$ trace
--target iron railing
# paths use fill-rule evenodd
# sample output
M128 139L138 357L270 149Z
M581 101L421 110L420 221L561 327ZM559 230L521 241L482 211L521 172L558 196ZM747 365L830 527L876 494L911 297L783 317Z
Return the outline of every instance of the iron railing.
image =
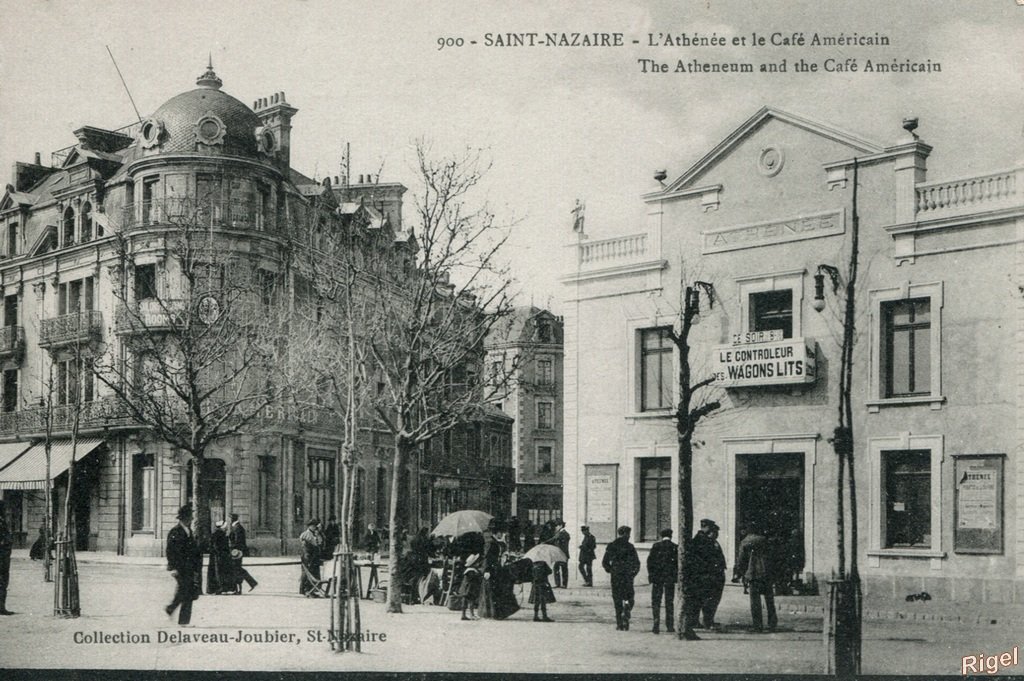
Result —
M25 343L24 330L22 326L5 326L0 329L0 358L7 359L20 359L24 352Z
M86 342L100 337L102 333L103 321L102 312L94 310L87 310L42 320L39 345L45 348L68 345L77 342Z

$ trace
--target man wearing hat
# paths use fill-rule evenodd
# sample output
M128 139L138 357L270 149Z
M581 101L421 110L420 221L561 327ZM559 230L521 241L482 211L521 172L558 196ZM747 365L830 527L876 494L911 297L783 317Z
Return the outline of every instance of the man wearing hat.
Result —
M249 591L254 590L258 583L242 565L244 557L249 555L247 544L245 527L241 524L237 513L231 513L230 518L231 522L228 536L231 558L233 562L234 588L235 593L241 593L241 582L245 581L249 587Z
M615 609L617 630L628 630L631 611L635 601L634 579L640 568L640 562L635 547L630 541L631 528L627 526L620 526L617 531L618 537L606 547L602 563L603 568L611 575L612 596Z
M763 595L766 607L768 631L775 631L777 624L777 615L775 607L772 579L773 574L770 557L770 546L757 521L750 521L748 525L748 533L740 544L738 561L734 568L733 582L744 579L749 591L751 613L753 629L758 632L763 631L761 600Z
M703 597L699 607L703 618L703 628L708 629L718 629L719 625L715 621L715 615L722 596L726 579L726 562L722 548L718 541L719 527L713 520L705 519L701 521L701 530L694 539L694 545L703 553L704 581Z
M190 527L192 516L191 504L186 504L180 508L177 515L178 523L169 532L167 537L166 552L168 569L177 582L173 601L164 609L168 616L172 616L175 609L180 607L178 622L179 626L190 626L193 599L199 598L202 566L202 554Z
M590 531L589 527L584 525L580 527L583 538L579 547L579 570L584 582L583 587L593 587L593 575L592 564L596 557L596 539Z
M647 566L649 582L652 586L652 594L653 634L659 634L661 602L664 597L666 631L674 632L674 622L673 617L675 584L678 578L678 545L672 541L673 530L667 528L660 531L661 540L653 545L647 559Z
M311 518L307 524L307 528L300 536L302 547L301 563L305 568L300 576L300 593L307 596L314 586L307 575L320 581L321 553L323 538L319 530L320 522L318 518Z

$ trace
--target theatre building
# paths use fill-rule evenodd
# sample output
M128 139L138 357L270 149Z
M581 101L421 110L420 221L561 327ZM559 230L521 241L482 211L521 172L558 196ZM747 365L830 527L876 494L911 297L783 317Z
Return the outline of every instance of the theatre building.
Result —
M708 396L723 406L698 426L693 465L694 517L716 519L730 569L744 525L758 519L768 534L802 552L804 581L818 584L836 568L836 457L830 439L837 424L843 287L835 294L827 270L834 267L845 285L855 214L860 233L852 393L859 532L858 560L867 593L898 598L923 591L942 601L1024 602L1024 235L1021 167L962 178L956 167L930 170L926 121L893 121L893 142L881 143L779 110L763 108L675 179L659 172L654 190L643 197L647 224L603 239L573 233L565 310L565 516L570 526L590 525L602 546L613 539L616 525L631 525L638 549L648 549L662 527L678 528L677 443L672 411L678 394L678 358L665 330L679 324L680 289L700 280L701 314L690 336L693 382L715 377Z

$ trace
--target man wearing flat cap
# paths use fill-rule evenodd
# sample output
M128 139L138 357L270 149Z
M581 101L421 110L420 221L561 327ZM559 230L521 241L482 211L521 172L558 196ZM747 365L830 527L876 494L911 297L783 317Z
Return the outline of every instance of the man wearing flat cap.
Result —
M315 586L310 578L318 580L321 578L320 570L322 562L321 557L321 549L323 545L323 537L319 530L320 522L318 518L312 518L307 523L307 528L300 536L300 541L302 545L302 554L300 559L304 568L300 576L300 593L308 596Z
M663 597L664 599L666 631L675 632L673 614L675 585L678 578L678 545L672 541L673 530L666 528L661 531L661 539L653 545L647 559L648 578L652 588L652 603L653 625L652 632L657 635L660 630L660 611Z
M631 528L627 526L620 526L617 531L618 537L607 546L602 563L603 568L611 575L611 591L615 609L617 630L628 630L631 611L635 601L634 579L640 568L640 562L635 547L630 541Z
M202 554L190 527L192 516L192 509L190 503L180 507L177 515L178 523L168 533L166 548L167 568L177 582L173 601L164 609L168 616L172 616L175 609L179 608L178 626L190 626L193 599L199 598L202 567Z

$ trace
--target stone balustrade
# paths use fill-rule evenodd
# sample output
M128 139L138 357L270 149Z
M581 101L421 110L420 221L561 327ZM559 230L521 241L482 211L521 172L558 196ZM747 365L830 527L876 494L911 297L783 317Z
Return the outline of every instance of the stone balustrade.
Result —
M642 233L594 241L581 243L579 247L579 266L584 267L600 267L636 261L647 255L648 237L647 233Z
M1020 198L1019 170L1011 170L987 175L944 182L935 182L919 185L916 189L916 212L918 220L967 214L983 210L989 210L1011 205Z

